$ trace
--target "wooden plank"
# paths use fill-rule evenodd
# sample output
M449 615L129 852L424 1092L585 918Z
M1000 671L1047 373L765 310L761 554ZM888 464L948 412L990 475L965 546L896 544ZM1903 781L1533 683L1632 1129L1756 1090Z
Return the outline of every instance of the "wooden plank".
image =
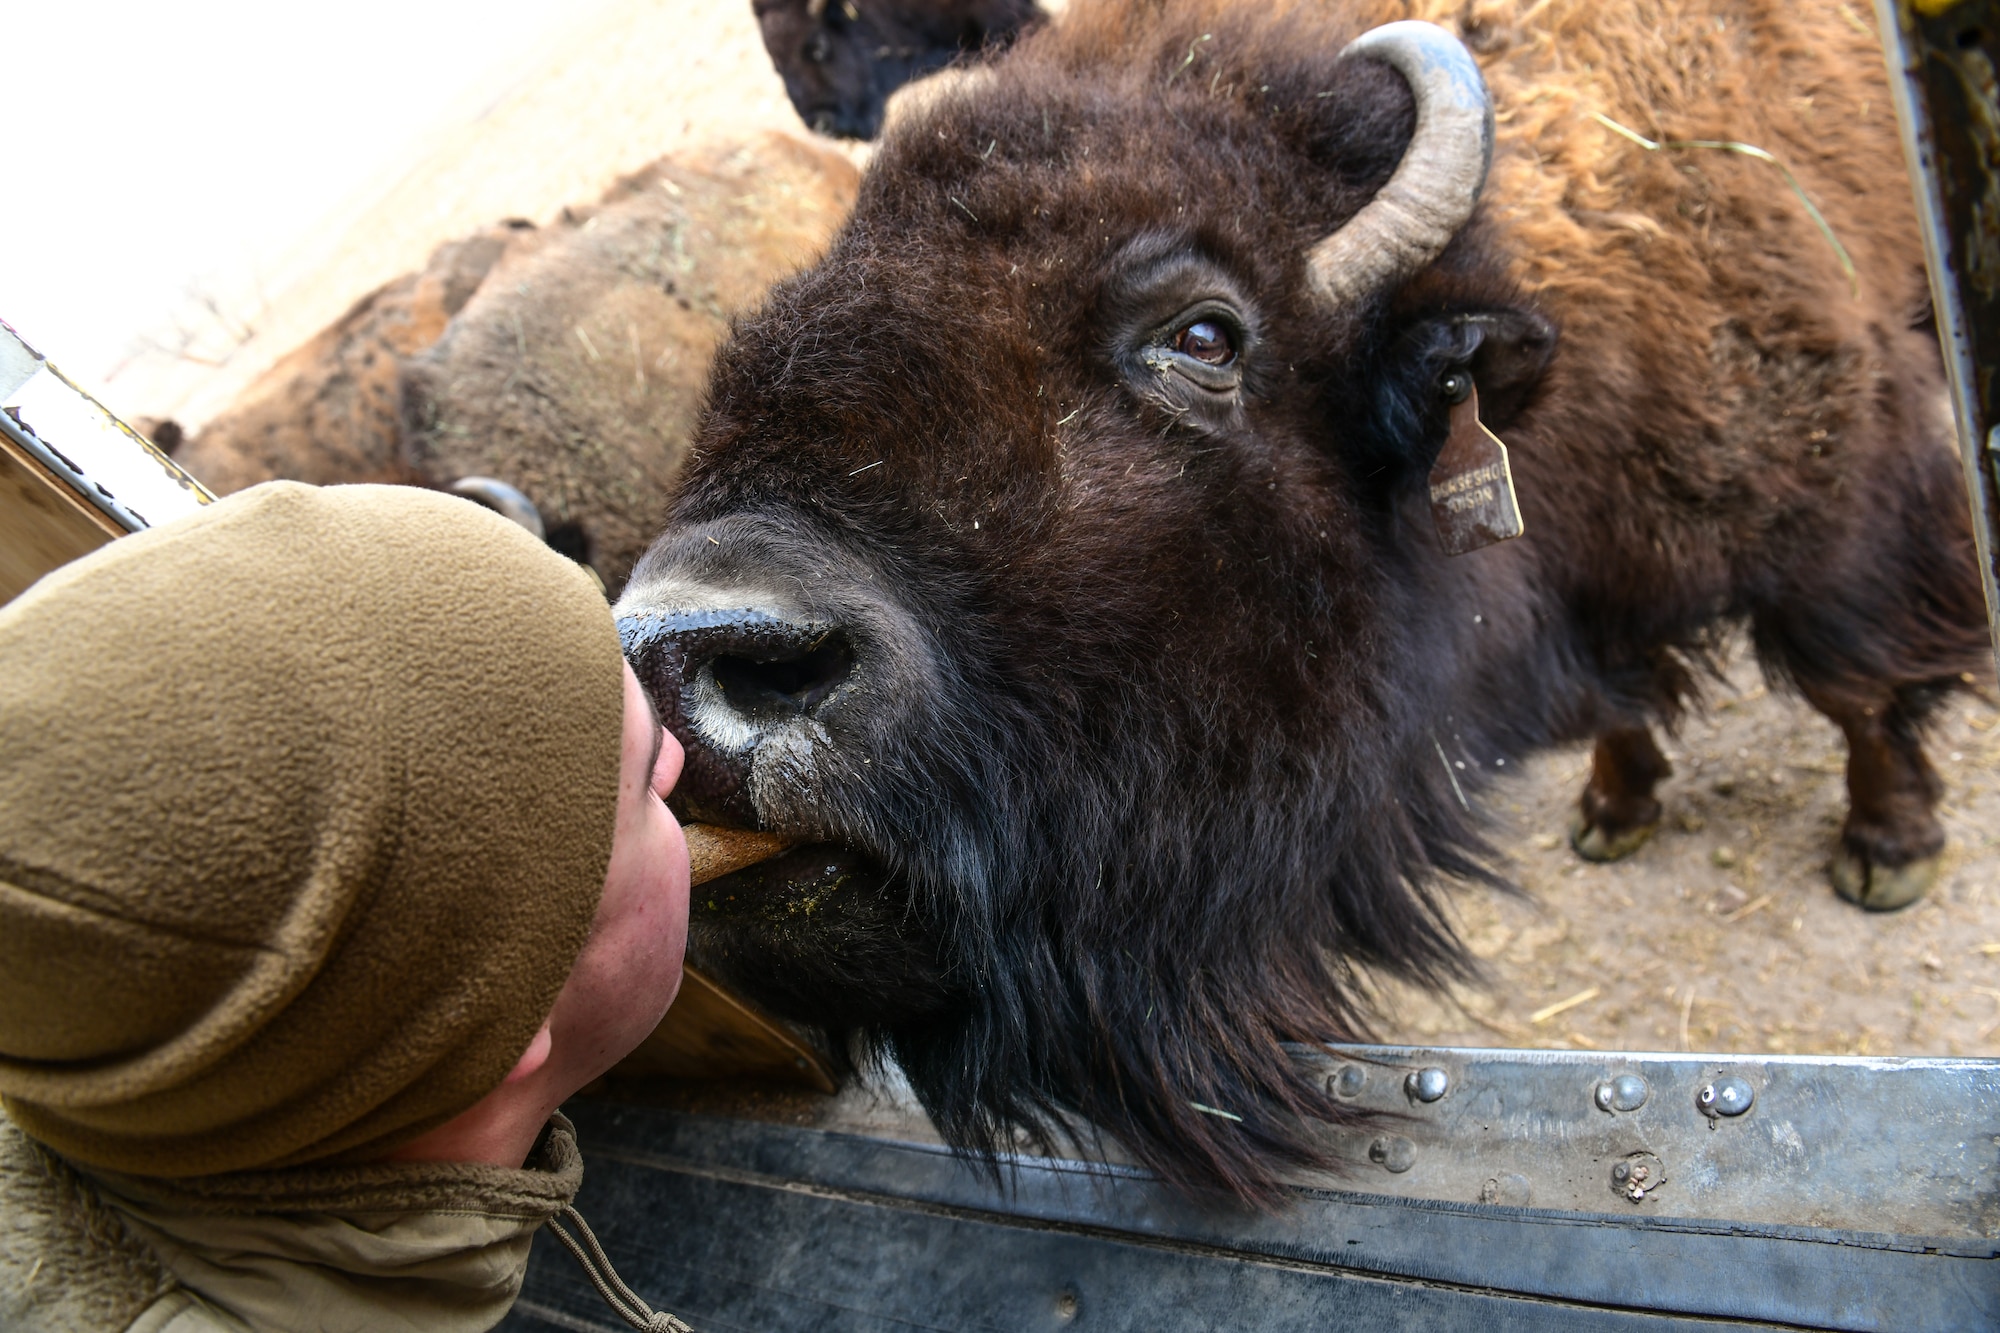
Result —
M118 525L4 433L0 435L0 537L0 602L10 601L46 573L93 550L125 533Z
M613 1071L620 1075L662 1076L707 1080L742 1078L807 1086L829 1094L838 1089L832 1071L823 1056L754 1004L731 993L693 967L687 967L678 998L657 1030Z

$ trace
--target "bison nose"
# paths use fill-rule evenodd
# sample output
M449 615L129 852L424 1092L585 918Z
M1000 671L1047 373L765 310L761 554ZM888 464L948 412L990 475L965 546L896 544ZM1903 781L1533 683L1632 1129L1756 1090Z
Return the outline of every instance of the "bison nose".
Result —
M811 641L804 639L792 646L718 653L708 664L726 702L745 719L776 719L792 714L809 714L852 674L854 654L845 634L834 629Z
M832 704L855 670L855 653L847 632L835 624L804 622L759 608L641 611L619 618L618 628L628 660L668 729L681 741L688 759L670 804L685 817L747 828L760 827L751 782L758 747L804 730L824 736L817 716Z

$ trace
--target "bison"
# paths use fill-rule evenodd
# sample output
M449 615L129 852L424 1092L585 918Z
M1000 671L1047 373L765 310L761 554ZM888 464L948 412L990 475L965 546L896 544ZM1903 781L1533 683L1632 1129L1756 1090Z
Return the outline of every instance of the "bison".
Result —
M341 317L265 371L230 407L189 437L177 421L148 422L146 433L158 443L163 434L175 441L175 457L212 490L223 495L278 477L318 484L416 481L400 445L400 379L403 362L435 343L509 247L537 230L524 219L437 246L423 270L400 276L356 301Z
M942 87L880 142L852 214L817 267L781 283L721 348L665 532L640 562L617 608L629 655L689 757L676 802L684 816L794 836L794 852L707 888L696 905L692 956L773 1008L898 1063L948 1141L978 1155L1089 1122L1175 1185L1270 1201L1287 1171L1329 1159L1323 1124L1354 1116L1290 1051L1367 1031L1357 969L1437 983L1470 970L1443 897L1453 882L1503 880L1475 802L1538 747L1596 738L1574 840L1585 856L1617 855L1653 827L1665 762L1648 729L1696 702L1723 633L1744 623L1768 677L1801 692L1847 735L1851 808L1834 853L1835 884L1871 908L1920 892L1943 843L1919 732L1934 703L1984 669L1984 613L1882 53L1837 0L1387 0L1229 5L1209 0L1082 0L1060 19ZM1433 513L1435 460L1476 415L1508 448L1525 536L1448 556ZM1695 139L1749 141L1781 159L1827 219L1836 249L1778 168L1744 154L1669 145Z
M590 565L614 592L657 530L662 496L679 464L712 353L734 313L755 303L769 284L818 253L855 198L857 172L842 152L792 135L769 133L738 143L713 143L681 150L619 180L596 205L568 208L547 226L514 220L439 247L424 270L388 282L278 364L177 452L179 462L224 493L279 476L316 483L386 481L437 487L477 477L473 492L504 509L512 489L536 505L551 545Z
M1047 16L1030 0L807 0L751 0L764 43L797 114L816 132L833 137L867 140L881 132L889 96L905 84L934 72L965 55L1000 48Z

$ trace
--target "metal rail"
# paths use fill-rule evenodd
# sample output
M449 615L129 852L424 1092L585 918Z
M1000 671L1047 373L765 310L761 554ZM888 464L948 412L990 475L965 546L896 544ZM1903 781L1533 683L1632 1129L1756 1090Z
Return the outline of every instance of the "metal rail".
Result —
M194 511L215 498L206 488L67 377L5 322L0 320L0 431L51 476L125 532L136 532Z
M799 1101L726 1117L602 1100L574 1105L587 1167L579 1201L627 1282L704 1333L723 1330L1098 1329L1566 1328L1798 1326L1907 1332L2000 1327L2000 1062L1359 1047L1301 1054L1341 1097L1383 1116L1370 1130L1331 1137L1341 1174L1299 1178L1288 1206L1271 1216L1190 1204L1131 1166L1101 1157L1011 1157L998 1185L947 1152L908 1097L852 1089L812 1110ZM523 1298L507 1329L610 1328L603 1306L561 1253L538 1240Z
M2000 468L2000 266L2000 22L2000 0L1874 0L1924 235L1935 313L1949 377L1997 661L2000 657Z

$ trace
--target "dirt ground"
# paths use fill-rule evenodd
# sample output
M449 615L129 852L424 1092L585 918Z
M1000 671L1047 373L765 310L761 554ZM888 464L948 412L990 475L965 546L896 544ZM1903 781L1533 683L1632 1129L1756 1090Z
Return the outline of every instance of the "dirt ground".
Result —
M1844 743L1833 725L1799 700L1768 693L1747 653L1739 650L1707 713L1692 717L1663 746L1676 771L1661 789L1666 818L1653 839L1622 863L1590 865L1568 848L1566 826L1589 769L1587 747L1544 755L1490 794L1495 835L1525 900L1474 887L1457 894L1456 910L1464 937L1489 971L1490 983L1437 998L1394 984L1381 987L1384 1040L1428 1044L1747 1053L2000 1056L2000 716L1985 702L1961 699L1943 712L1927 751L1948 787L1940 815L1950 838L1939 880L1926 897L1900 913L1870 914L1834 896L1825 871L1845 810Z

